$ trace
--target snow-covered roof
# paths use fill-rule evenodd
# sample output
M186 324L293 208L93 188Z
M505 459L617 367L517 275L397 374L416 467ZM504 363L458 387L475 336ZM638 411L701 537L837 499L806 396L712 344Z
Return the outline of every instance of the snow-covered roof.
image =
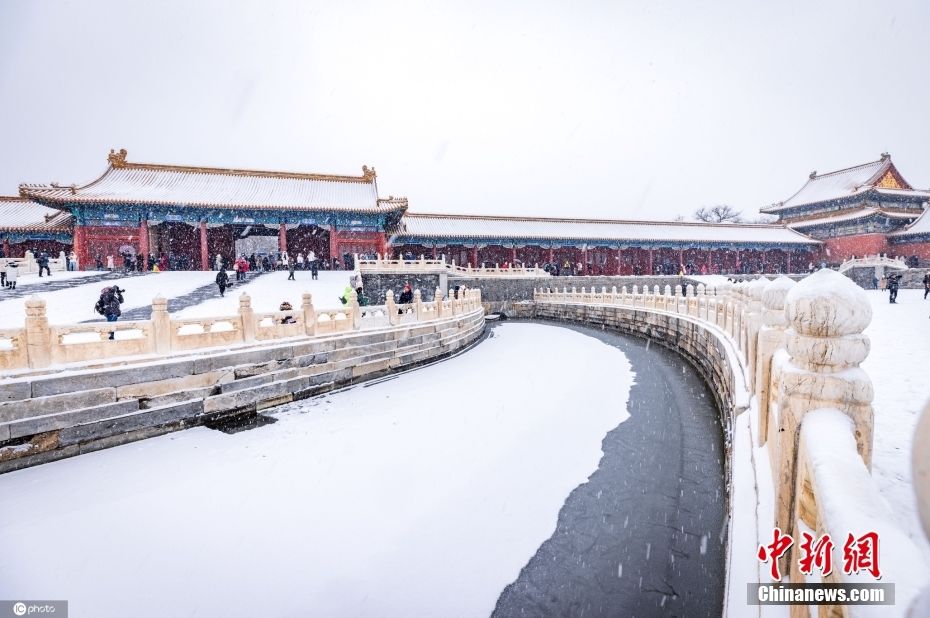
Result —
M805 228L827 224L844 222L866 218L877 214L887 217L899 219L911 219L920 215L918 212L906 213L891 211L885 211L875 208L866 207L842 212L836 215L816 218L801 221L797 221L789 223L790 227L795 229L800 228Z
M413 237L468 238L614 240L642 240L696 242L743 242L785 244L815 244L819 243L782 225L736 224L723 224L671 222L506 217L406 213L396 234Z
M0 196L0 230L7 231L70 231L72 224L72 214L44 206L33 201L16 196L8 197Z
M807 182L796 193L786 200L761 209L762 213L773 213L794 207L848 197L874 189L889 195L914 195L922 197L930 197L930 192L914 190L903 178L893 164L890 155L884 153L881 159L860 165L823 174L812 172ZM879 184L889 172L898 186L883 186Z
M355 212L383 212L401 210L401 200L378 200L375 170L363 165L361 176L347 176L150 164L126 162L126 150L109 154L109 166L102 176L86 185L72 186L24 184L20 186L20 195L47 203L119 203L199 206L203 207L348 211Z
M930 234L930 216L927 209L917 219L904 229L889 234L889 236L904 236L922 234Z

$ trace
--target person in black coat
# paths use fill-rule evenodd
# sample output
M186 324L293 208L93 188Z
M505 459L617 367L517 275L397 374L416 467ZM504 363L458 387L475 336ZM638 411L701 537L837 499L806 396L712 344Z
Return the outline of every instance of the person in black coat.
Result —
M898 294L899 284L902 275L898 274L889 274L887 280L888 278L889 303L896 304L896 299Z
M39 276L41 279L43 271L45 271L49 277L51 275L49 263L49 257L47 253L41 252L38 256L37 261L39 268Z
M924 296L924 300L926 300L928 295L930 292L930 271L923 277L923 282L925 291Z
M103 288L94 310L106 317L107 322L115 322L121 314L120 306L124 301L122 294L123 290L115 286ZM109 336L110 341L114 339L114 331L110 331Z
M413 301L413 294L410 283L406 283L404 286L403 291L400 295L397 302L398 305L410 305ZM405 313L406 309L405 307L400 307L397 313L401 315Z
M229 284L229 279L228 275L224 269L221 269L217 274L215 280L220 292L221 297L224 297L225 291Z

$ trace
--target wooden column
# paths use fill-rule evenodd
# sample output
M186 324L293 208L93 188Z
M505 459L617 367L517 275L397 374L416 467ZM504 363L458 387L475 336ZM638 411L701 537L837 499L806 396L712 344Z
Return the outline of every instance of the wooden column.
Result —
M511 268L516 263L517 259L517 251L515 246L514 246L511 253L512 255L511 264Z
M683 249L679 248L679 272L684 272L685 268Z
M737 274L741 271L740 255L740 253L739 249L736 249L736 264L735 268Z
M554 251L552 246L550 245L549 249L548 250L548 261L550 264L554 263Z
M433 244L432 247L432 257L433 259L437 259L437 248L435 244Z
M282 254L287 251L287 246L286 227L285 223L279 223L279 237L278 235L279 242L279 250Z
M206 271L210 270L209 263L209 257L207 239L207 225L205 221L200 221L200 242L201 264L201 270Z
M649 270L648 275L654 275L654 248L649 248L648 251L648 260Z
M786 274L791 274L791 254L790 250L789 250L785 252L786 254Z
M140 247L139 249L145 261L145 268L147 268L147 259L150 252L149 245L149 238L147 220L144 219L140 221L139 232L139 243Z
M88 261L86 242L86 229L83 225L75 224L73 231L73 244L72 248L76 255L80 269L86 268ZM5 238L4 243L4 252L7 257L10 257L9 250L9 242Z
M477 246L476 246L471 249L471 255L472 259L471 266L475 268L479 267L478 260L478 251Z
M4 256L8 258L10 257L10 244L8 238L3 238L3 248ZM77 230L80 229L81 231L82 243L83 241L83 227L75 226L74 231L74 242L76 246L78 233Z
M331 225L329 231L329 259L330 263L326 266L332 268L332 258L335 257L338 259L342 258L338 254L339 245L338 242L338 233L335 225Z
M584 246L582 250L582 260L581 258L582 266L580 274L587 274L587 246Z

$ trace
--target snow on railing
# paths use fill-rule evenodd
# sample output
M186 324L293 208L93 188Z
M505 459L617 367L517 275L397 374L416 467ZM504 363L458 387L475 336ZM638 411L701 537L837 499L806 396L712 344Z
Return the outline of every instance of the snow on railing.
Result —
M905 270L910 269L903 257L890 258L883 254L877 254L877 255L857 257L853 256L852 258L844 260L838 270L841 273L852 268L859 267L872 267L881 266L896 269Z
M871 307L865 294L856 284L837 272L825 268L797 283L786 277L707 287L644 288L556 289L534 289L534 302L616 306L683 315L724 333L741 356L758 409L758 444L768 450L776 505L769 518L796 542L779 562L792 582L813 581L798 570L802 534L811 529L817 539L828 533L841 548L849 535L877 531L883 545L883 569L896 586L896 605L906 608L927 583L928 565L897 524L870 474L873 437L872 385L868 376L859 366L869 353L869 338L862 333L871 320ZM915 449L915 484L922 503L924 522L930 536L930 457L927 449ZM837 583L859 583L867 580L837 568L823 581ZM833 606L830 615L858 616L878 608L863 606ZM917 432L930 442L930 405ZM807 607L795 606L793 615L807 615Z
M11 264L15 263L19 275L38 273L39 269L38 263L32 251L27 250L22 258L0 258L0 264L7 267ZM50 271L63 271L67 269L67 259L64 252L59 252L58 257L49 257L49 267Z
M454 260L446 262L445 256L428 259L422 255L417 259L410 260L399 258L395 259L379 255L374 259L356 257L356 263L361 273L407 273L426 272L431 273L447 271L451 274L479 277L549 277L550 273L536 265L532 267L497 264L493 267L473 267L469 264L465 266L456 265Z
M42 369L51 365L150 354L160 354L288 338L324 335L439 319L482 310L480 290L461 288L456 298L444 299L441 290L436 291L436 300L422 303L420 291L416 289L413 304L400 305L394 302L392 292L388 291L387 304L377 306L360 306L356 292L351 292L348 305L336 310L318 310L313 307L311 293L303 294L301 307L291 310L259 313L253 310L248 294L240 295L238 314L229 316L177 319L168 314L166 298L153 298L151 318L147 320L91 323L49 326L45 301L34 297L26 301L26 319L24 328L0 330L0 369Z

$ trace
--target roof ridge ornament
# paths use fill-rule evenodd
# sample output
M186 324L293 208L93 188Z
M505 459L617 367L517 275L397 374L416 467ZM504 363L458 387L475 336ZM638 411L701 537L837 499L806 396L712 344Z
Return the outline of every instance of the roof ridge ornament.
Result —
M882 153L881 154L881 159L884 160L890 158L890 153L888 152L884 152Z
M815 170L809 174L809 179L815 179L817 176L817 171Z
M363 175L363 179L368 182L373 182L376 178L376 172L374 167L369 168L367 165L363 165L362 168Z
M111 166L115 168L121 168L126 166L127 151L124 147L117 152L112 148L108 156L108 160Z

